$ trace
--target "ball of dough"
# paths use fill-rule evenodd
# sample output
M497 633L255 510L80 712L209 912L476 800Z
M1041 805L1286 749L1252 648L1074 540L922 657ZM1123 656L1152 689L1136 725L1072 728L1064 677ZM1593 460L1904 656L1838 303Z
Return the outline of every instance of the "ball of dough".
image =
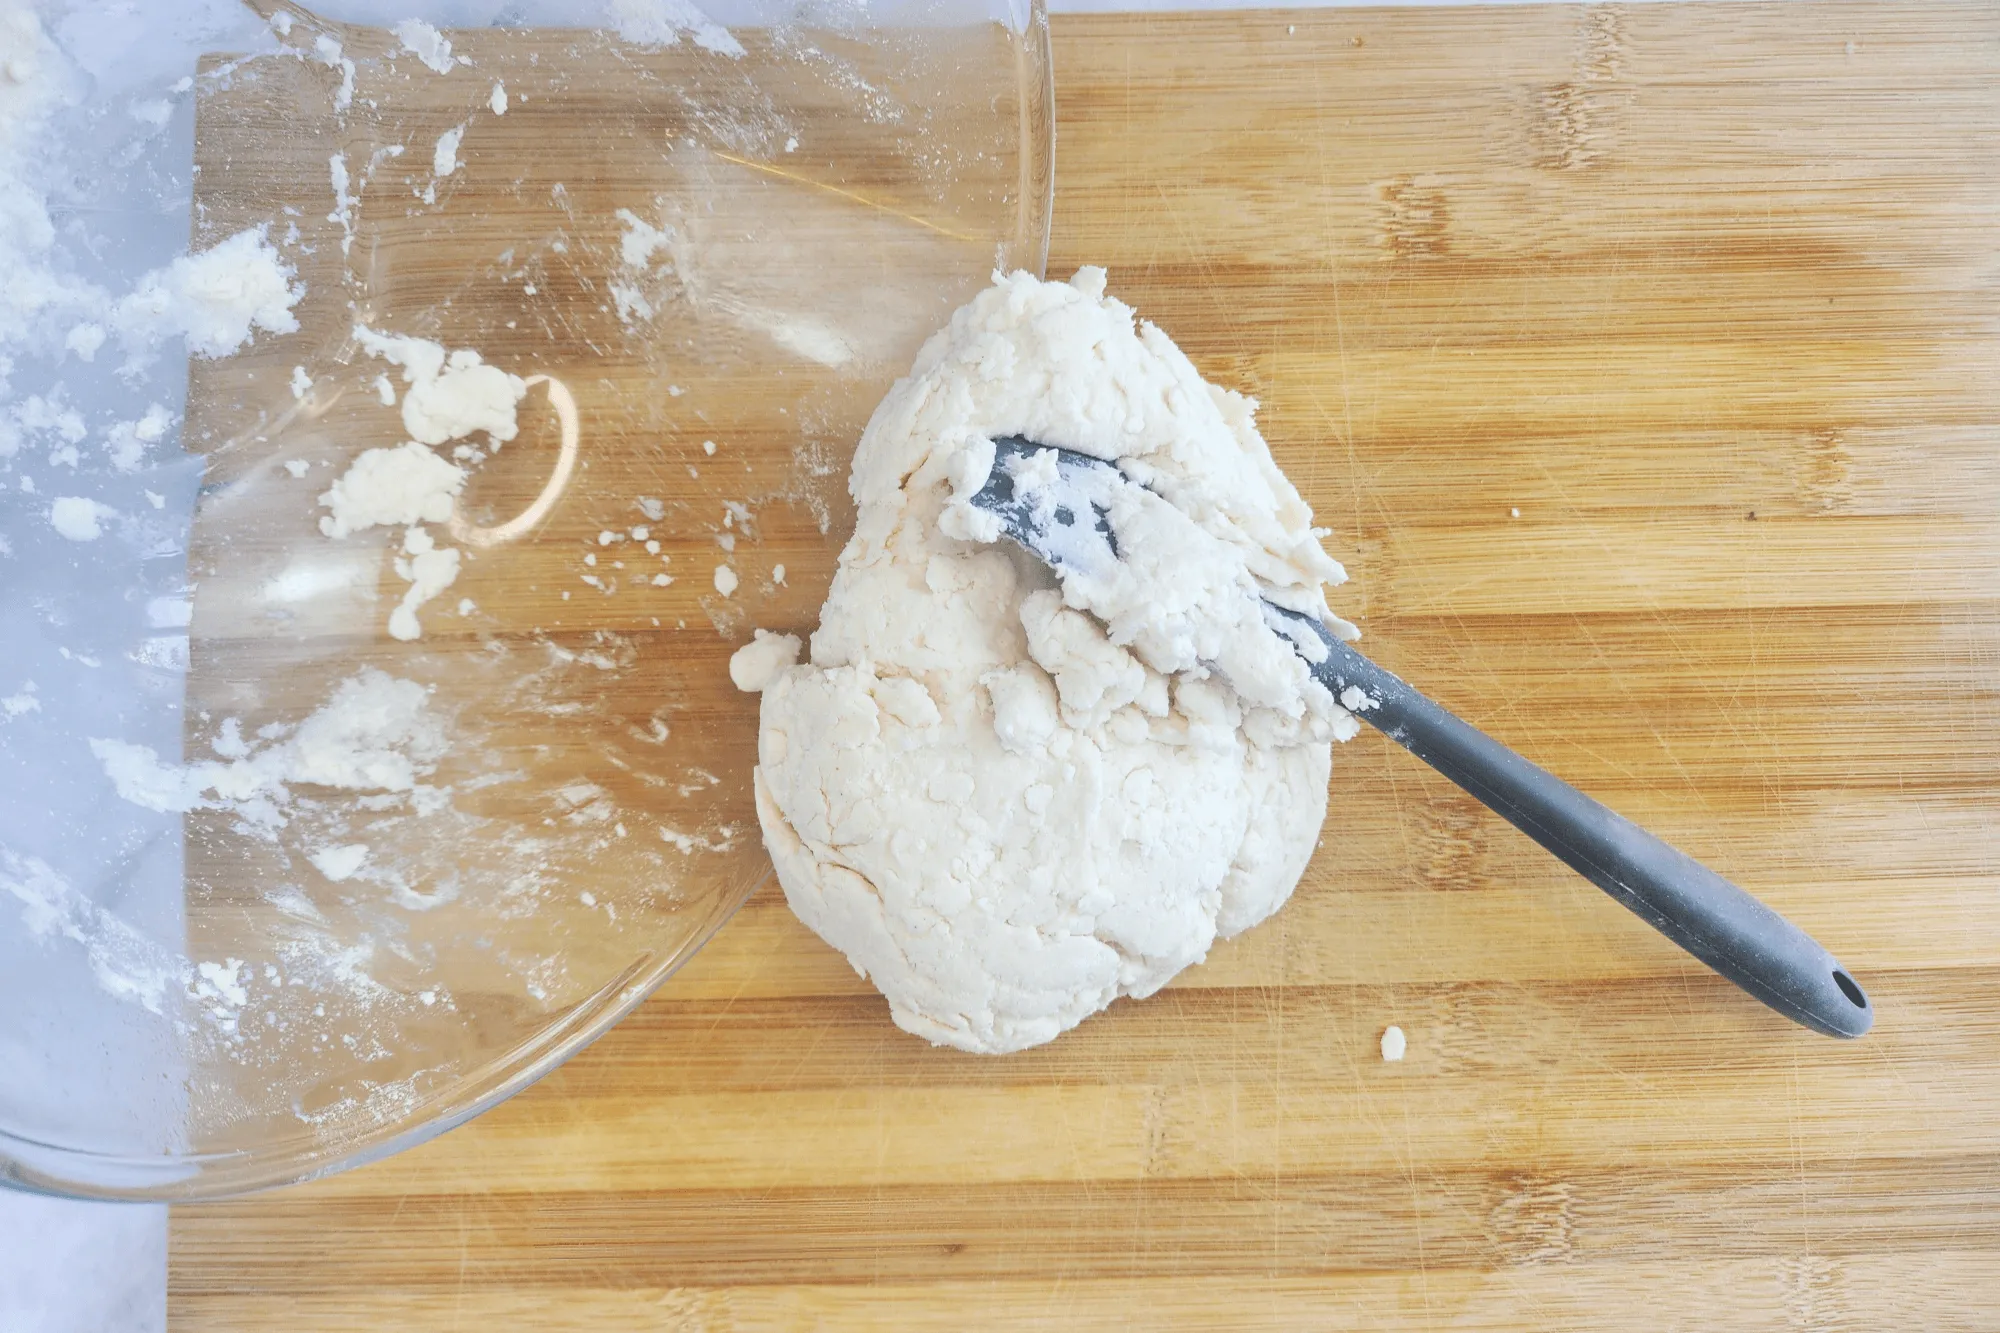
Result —
M1259 923L1285 902L1316 845L1326 809L1331 740L1353 734L1355 724L1260 617L1259 596L1339 625L1321 588L1345 579L1253 424L1254 402L1206 383L1165 335L1104 294L1103 271L1085 268L1068 284L1005 275L952 318L876 411L858 447L849 486L860 511L803 664L796 639L764 635L747 646L736 679L763 692L755 798L765 839L792 910L881 990L905 1030L970 1052L1010 1052L1048 1041L1121 996L1148 996L1224 937ZM1164 502L1130 557L1148 575L1117 595L1074 588L979 524L965 506L993 466L992 438L1011 434L1109 459ZM1231 635L1229 653L1198 649Z

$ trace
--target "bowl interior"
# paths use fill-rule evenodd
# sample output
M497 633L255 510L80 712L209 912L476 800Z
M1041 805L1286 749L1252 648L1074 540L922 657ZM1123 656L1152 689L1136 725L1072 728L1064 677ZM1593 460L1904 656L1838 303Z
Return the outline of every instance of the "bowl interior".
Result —
M83 469L71 484L128 521L91 543L66 541L20 503L15 579L0 598L31 634L37 692L3 739L26 792L0 823L0 883L20 903L22 928L0 922L0 1041L30 1074L0 1089L0 1174L29 1187L106 1197L205 1198L317 1175L426 1138L521 1088L617 1020L687 957L768 874L750 793L756 701L729 686L727 657L755 626L809 629L848 527L845 463L870 410L928 333L998 265L1040 268L1047 238L1050 125L1044 25L951 5L835 22L708 24L670 34L524 27L448 29L449 54L391 30L278 7L252 45L202 54L189 91L193 251L258 232L296 272L295 330L263 333L236 355L192 359L172 431L138 468ZM462 474L446 509L329 533L353 469L419 449ZM513 429L440 427L470 353L517 379ZM179 362L140 372L178 390ZM443 349L442 372L398 338ZM82 655L111 670L61 670Z

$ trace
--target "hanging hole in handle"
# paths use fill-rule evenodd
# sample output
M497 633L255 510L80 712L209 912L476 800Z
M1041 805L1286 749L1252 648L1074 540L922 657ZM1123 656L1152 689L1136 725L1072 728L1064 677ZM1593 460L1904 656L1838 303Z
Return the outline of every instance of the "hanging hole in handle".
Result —
M1868 1008L1868 1002L1864 994L1856 982L1843 971L1836 969L1832 974L1834 981L1846 998L1858 1008Z

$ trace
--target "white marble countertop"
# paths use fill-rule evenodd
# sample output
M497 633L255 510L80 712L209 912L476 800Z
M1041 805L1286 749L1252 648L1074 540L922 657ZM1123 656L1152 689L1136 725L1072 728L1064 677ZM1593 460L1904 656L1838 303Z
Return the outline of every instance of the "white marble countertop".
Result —
M11 1333L164 1333L166 1326L167 1211L166 1207L83 1203L0 1190L0 1327Z

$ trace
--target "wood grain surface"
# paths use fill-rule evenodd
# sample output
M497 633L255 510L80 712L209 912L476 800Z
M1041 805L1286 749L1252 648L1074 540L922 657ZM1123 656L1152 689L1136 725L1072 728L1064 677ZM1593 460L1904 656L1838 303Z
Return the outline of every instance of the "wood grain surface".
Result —
M1259 396L1264 429L1354 576L1337 598L1379 657L1476 722L1758 892L1822 939L1872 990L1880 1020L1866 1040L1841 1044L1790 1026L1711 975L1372 732L1339 750L1324 843L1290 907L1146 1003L1122 1002L1049 1047L1000 1060L935 1050L893 1028L881 1001L767 889L633 1018L533 1090L421 1149L309 1186L174 1213L170 1313L175 1330L1404 1329L1991 1329L2000 1326L2000 102L2000 12L1985 3L1820 3L1335 11L1059 18L1055 274L1095 262L1215 380ZM1403 1063L1376 1054L1388 1023L1409 1034Z

